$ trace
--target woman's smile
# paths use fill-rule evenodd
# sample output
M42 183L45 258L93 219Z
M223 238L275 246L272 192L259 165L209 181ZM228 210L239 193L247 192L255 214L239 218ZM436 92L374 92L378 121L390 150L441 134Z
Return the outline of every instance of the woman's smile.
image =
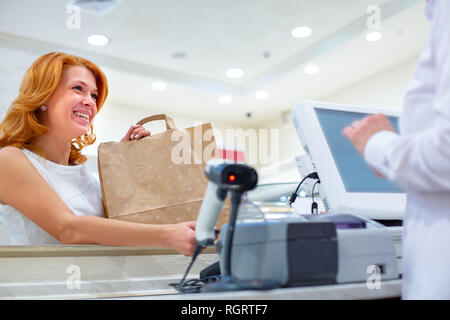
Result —
M72 112L72 119L76 122L84 126L88 125L90 124L91 116L91 112L87 110L77 110L77 109Z

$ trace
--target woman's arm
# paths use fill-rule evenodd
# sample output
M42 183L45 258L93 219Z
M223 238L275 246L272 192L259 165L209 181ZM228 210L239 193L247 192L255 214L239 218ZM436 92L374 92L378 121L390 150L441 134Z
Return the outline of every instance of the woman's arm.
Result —
M91 216L77 216L72 211L59 197L56 193L40 175L21 150L13 147L5 147L0 150L0 202L12 206L44 230L64 244L96 244L126 246L155 246L172 248L185 255L192 255L196 244L194 222L173 224L174 225L153 225L114 220Z
M92 243L116 246L146 246L165 247L172 248L184 255L189 256L193 254L196 245L195 230L195 221L174 224L160 225L145 224L102 218L95 216L79 216L73 215L71 221L65 234L67 238L60 242L67 244L88 244Z

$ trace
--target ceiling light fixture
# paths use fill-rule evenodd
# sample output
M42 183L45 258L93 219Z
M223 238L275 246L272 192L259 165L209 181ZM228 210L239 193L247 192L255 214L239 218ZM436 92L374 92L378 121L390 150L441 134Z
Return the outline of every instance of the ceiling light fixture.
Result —
M265 91L259 91L254 94L254 95L256 99L261 100L267 99L269 97L269 93Z
M103 46L105 45L109 42L109 38L106 36L98 34L94 34L94 35L89 36L87 40L89 44L90 44L94 46Z
M298 27L294 29L291 31L291 35L296 38L304 38L309 37L312 33L312 29L308 27L304 26L300 27Z
M366 35L366 40L370 42L374 42L380 40L382 35L381 34L380 32L371 32Z
M238 68L230 68L232 69L228 69L225 74L226 74L227 77L232 78L239 78L243 76L244 75L244 71Z
M160 81L156 81L151 84L152 89L156 91L161 91L165 89L166 88L166 84L165 83Z
M222 95L224 96L220 96L218 100L220 103L225 104L231 103L232 99L232 97L228 95Z
M314 74L318 72L319 72L319 67L316 65L312 64L305 66L304 72L307 74Z

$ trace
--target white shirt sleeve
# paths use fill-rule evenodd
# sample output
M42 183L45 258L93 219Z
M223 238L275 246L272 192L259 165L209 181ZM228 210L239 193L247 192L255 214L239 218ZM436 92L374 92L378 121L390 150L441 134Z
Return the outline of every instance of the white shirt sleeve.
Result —
M435 84L432 88L414 88L418 91L423 90L433 90L428 94L433 94L432 105L420 106L429 108L433 121L426 129L411 134L399 135L385 131L376 134L370 138L365 148L365 158L368 163L388 178L406 191L439 192L450 190L450 49L448 42L450 35L450 1L436 1L436 5L431 23L431 33L424 52L431 55L420 63L427 64L426 68L434 68L433 72ZM421 119L415 119L416 123L420 123ZM403 108L410 108L406 104ZM421 76L426 77L428 73Z

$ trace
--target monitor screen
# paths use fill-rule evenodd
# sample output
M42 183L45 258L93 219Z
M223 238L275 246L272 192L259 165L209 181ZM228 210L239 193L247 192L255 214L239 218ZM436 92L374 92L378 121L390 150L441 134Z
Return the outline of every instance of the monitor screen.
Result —
M365 161L356 150L351 143L342 133L343 129L355 121L364 119L368 114L319 108L314 108L322 130L345 188L347 192L362 193L402 193L404 192L388 180L377 176L374 171ZM398 132L398 117L388 117L395 130Z

